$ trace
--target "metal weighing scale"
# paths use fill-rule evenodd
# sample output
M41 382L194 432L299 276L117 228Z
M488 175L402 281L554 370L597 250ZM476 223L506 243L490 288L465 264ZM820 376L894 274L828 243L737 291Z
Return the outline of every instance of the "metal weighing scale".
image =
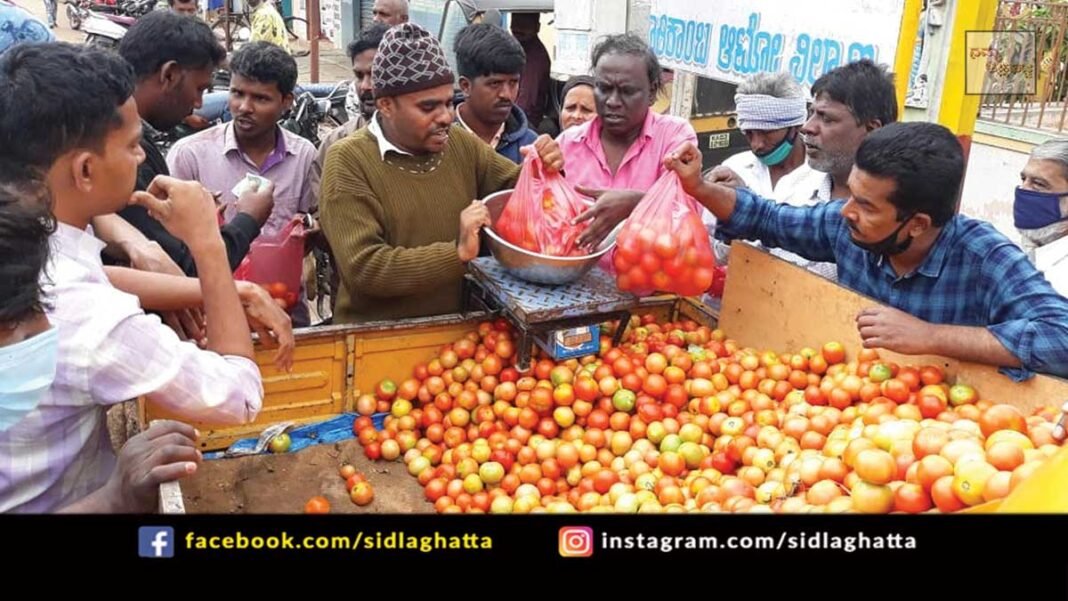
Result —
M480 257L469 263L464 282L464 301L466 310L479 310L500 314L511 322L518 332L516 369L524 373L532 369L531 360L534 344L540 342L543 348L550 348L554 331L596 325L609 320L620 320L621 327L617 328L613 341L614 347L619 345L631 315L631 310L640 304L640 299L632 294L618 290L614 278L596 266L581 278L569 284L555 286L535 284L512 276L494 257Z

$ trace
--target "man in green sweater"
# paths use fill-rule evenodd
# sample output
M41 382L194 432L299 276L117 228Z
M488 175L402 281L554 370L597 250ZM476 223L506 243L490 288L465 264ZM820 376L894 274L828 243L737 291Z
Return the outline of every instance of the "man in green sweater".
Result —
M335 257L341 278L334 323L364 322L454 313L460 310L462 280L466 264L479 255L479 230L490 222L488 210L479 200L495 192L514 187L520 168L461 127L453 127L453 75L440 45L427 31L412 23L405 23L387 32L373 61L372 74L377 111L366 128L331 146L325 162L320 197L321 226ZM559 170L564 163L557 144L544 134L533 146L548 169Z

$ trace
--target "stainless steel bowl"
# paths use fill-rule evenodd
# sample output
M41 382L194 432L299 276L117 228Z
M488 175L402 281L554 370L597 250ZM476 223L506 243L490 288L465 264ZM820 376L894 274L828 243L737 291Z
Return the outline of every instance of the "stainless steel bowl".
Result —
M507 271L518 278L540 284L557 285L569 283L581 278L594 267L601 258L611 251L615 244L616 236L622 226L622 222L601 243L593 254L576 257L558 257L532 252L512 244L502 238L490 227L483 228L491 253ZM514 191L510 189L491 194L483 200L491 214L491 223L495 224Z

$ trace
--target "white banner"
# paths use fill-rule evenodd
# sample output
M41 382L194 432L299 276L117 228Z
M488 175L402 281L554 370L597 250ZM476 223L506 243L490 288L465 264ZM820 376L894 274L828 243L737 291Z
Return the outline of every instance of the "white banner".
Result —
M652 0L649 22L649 43L665 67L688 71L719 80L737 83L752 73L787 71L804 86L809 86L824 73L843 64L864 58L893 67L905 0L671 0Z

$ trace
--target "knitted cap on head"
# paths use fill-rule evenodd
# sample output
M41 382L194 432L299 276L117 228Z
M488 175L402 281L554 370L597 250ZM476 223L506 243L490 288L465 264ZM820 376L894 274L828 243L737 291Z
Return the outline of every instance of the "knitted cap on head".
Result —
M428 32L417 24L408 22L395 26L385 33L372 64L372 78L375 98L403 95L454 82L454 76L439 42Z

